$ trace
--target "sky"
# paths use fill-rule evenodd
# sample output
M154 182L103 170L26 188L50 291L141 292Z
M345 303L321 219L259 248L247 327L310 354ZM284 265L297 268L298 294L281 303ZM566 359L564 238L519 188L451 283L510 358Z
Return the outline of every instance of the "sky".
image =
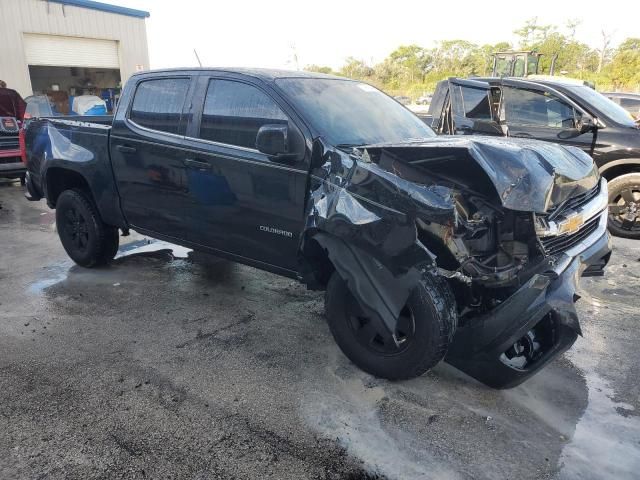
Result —
M565 25L568 20L576 19L582 22L576 31L576 38L596 48L602 43L602 30L612 35L613 47L629 36L640 37L640 1L609 0L605 5L594 0L573 1L559 0L505 0L501 6L498 2L457 0L441 2L396 0L384 2L353 0L234 0L230 1L198 0L104 0L105 2L149 11L147 29L151 68L197 66L194 47L204 66L240 66L296 69L311 64L326 65L336 69L343 65L346 58L352 56L372 64L383 59L398 46L414 43L424 47L433 47L438 40L461 39L483 44L504 41L515 42L514 30L522 26L526 20L537 16L539 24Z

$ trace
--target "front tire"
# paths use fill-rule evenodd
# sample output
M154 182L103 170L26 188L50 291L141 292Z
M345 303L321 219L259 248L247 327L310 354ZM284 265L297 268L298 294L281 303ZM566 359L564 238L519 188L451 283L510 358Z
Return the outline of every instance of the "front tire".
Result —
M325 301L326 314L331 332L336 342L344 354L361 369L375 376L391 380L407 379L419 376L431 369L444 358L457 327L457 316L454 297L446 281L427 274L411 293L399 317L395 335L398 342L394 341L393 336L382 326L376 328L377 323L367 317L350 291L346 283L335 271L327 286Z
M102 220L93 202L83 190L64 190L58 198L56 204L56 224L60 240L69 257L78 265L89 268L107 264L113 259L117 252L119 243L118 229L105 224Z
M630 173L615 178L608 182L609 203L608 229L615 236L634 239L640 239L640 173Z

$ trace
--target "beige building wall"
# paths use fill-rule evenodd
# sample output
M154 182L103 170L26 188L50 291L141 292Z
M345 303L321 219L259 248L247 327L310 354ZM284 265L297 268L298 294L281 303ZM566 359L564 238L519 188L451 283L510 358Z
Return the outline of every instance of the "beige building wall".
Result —
M112 40L118 41L121 80L124 84L131 74L135 73L137 65L149 70L149 60L145 19L48 2L43 0L0 0L0 79L6 81L8 87L17 90L23 97L32 94L32 88L25 56L23 40L23 33L32 33Z

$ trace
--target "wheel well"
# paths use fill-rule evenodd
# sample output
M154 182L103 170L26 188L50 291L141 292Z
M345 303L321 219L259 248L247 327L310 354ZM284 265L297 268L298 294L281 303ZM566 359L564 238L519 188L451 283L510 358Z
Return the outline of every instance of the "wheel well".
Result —
M300 253L300 258L302 266L301 270L303 281L309 289L318 290L323 290L327 285L329 280L335 269L333 264L328 255L328 253L311 235L306 234Z
M302 244L299 257L301 265L302 282L306 284L309 289L316 289L323 290L327 285L335 269L327 251L313 238L312 234L307 233ZM438 266L445 268L456 269L460 264L438 237L430 236L423 231L418 229L419 239L428 250L437 256L438 260Z
M618 165L611 167L607 169L602 172L602 176L608 181L625 174L634 173L640 173L640 160L638 160L638 163L630 163Z
M90 194L91 191L85 178L80 174L72 170L69 170L64 168L52 167L47 170L46 175L46 191L47 201L50 207L55 208L55 205L60 194L64 191L70 189L82 189Z

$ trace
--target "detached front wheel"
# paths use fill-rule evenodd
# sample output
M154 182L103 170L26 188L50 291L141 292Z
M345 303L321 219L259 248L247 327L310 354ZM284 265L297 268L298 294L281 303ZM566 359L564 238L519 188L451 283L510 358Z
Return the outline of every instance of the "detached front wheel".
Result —
M346 283L335 271L327 286L325 306L329 326L336 342L344 354L361 369L375 376L392 380L406 379L419 376L432 368L444 358L457 327L457 317L454 297L446 281L427 274L410 295L398 318L396 328L393 335L382 324L367 316L349 289Z
M608 227L610 232L616 236L635 239L640 239L640 173L630 173L615 178L608 182L609 200L609 206Z
M56 204L56 224L60 240L65 250L74 262L83 267L92 267L107 264L114 258L117 252L119 243L118 229L105 224L102 220L93 202L83 190L64 190L58 198Z

